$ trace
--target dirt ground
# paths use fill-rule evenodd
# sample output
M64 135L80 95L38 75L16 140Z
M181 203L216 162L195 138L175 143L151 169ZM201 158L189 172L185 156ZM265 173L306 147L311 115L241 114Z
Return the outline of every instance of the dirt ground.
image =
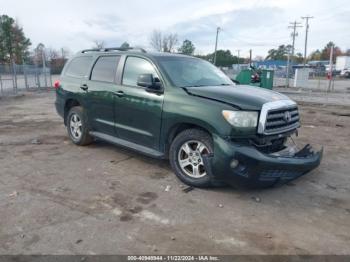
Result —
M199 254L350 254L350 105L335 106L302 102L300 106L303 126L299 133L298 144L310 143L317 146L323 145L325 150L323 162L318 169L284 186L265 190L239 190L231 188L195 189L186 193L183 185L172 172L167 161L151 159L142 155L101 142L85 147L74 146L68 139L64 125L54 109L54 93L28 93L21 97L0 99L0 254Z

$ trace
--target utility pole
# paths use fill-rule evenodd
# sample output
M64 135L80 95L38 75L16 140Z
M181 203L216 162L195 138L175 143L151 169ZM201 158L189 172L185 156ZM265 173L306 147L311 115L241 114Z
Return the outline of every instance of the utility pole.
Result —
M49 86L47 84L46 66L46 62L45 51L45 47L43 44L42 48L42 52L41 54L42 56L43 70L45 82L45 87Z
M240 51L242 50L238 49L236 50L237 52L237 64L240 64L240 60L239 62L240 58Z
M306 17L301 17L301 18L306 20L306 24L305 25L306 29L305 40L304 57L304 68L306 64L307 54L307 43L308 39L309 23L309 19L313 19L315 17L311 16L304 16Z
M286 83L286 87L289 87L289 82L290 66L290 62L293 62L295 47L295 38L298 34L297 35L296 29L302 27L299 22L294 21L294 22L289 23L292 25L287 27L293 29L292 35L291 33L292 39L292 43L291 56L289 51L288 50L287 64L287 68Z
M218 38L219 31L222 29L219 27L217 27L216 36L215 46L214 57L214 63L212 64L216 65L217 48Z
M333 79L333 59L334 45L331 46L330 54L329 71L328 80L329 78L328 92L330 92Z
M252 60L252 49L250 49L249 52L249 64L251 68Z
M294 22L289 23L292 25L287 28L292 28L293 30L292 35L291 33L292 39L292 57L294 56L295 48L295 37L299 35L298 34L296 31L297 28L301 28L303 26L299 25L302 23L294 21Z
M289 49L287 55L287 59L286 74L286 88L290 87L289 86L289 76L290 72L289 74L290 62L290 53Z

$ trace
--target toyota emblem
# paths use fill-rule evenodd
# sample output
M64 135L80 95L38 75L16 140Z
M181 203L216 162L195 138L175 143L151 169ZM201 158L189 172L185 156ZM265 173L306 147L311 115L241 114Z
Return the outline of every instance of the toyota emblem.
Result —
M291 113L289 111L286 111L284 114L283 118L286 123L292 122L290 121L292 120Z

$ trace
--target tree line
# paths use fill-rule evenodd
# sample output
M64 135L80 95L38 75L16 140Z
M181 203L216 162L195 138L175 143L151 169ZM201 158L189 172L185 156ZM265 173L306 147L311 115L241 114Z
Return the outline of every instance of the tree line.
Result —
M0 63L31 64L42 66L44 61L50 66L53 73L59 73L70 54L69 50L62 48L61 49L45 48L44 44L40 43L34 49L29 50L31 43L30 39L25 36L23 29L14 19L6 15L0 15ZM150 46L157 51L162 52L175 52L195 56L213 62L214 56L214 52L204 55L195 55L196 48L193 42L186 38L179 46L178 34L174 33L165 33L155 29L150 36ZM340 55L350 55L350 49L343 51L332 42L328 42L323 49L314 51L308 56L308 60L328 60L331 47L334 46L334 59ZM247 63L250 59L234 56L230 50L217 50L216 64L219 66L230 66L233 64L238 64ZM266 57L256 57L256 60L286 60L291 51L291 45L281 45L276 48L269 50ZM105 47L104 41L96 41L93 41L93 48L101 48ZM292 59L299 63L303 61L303 55L297 52ZM130 46L128 42L121 43L121 48L129 48Z
M50 67L52 73L60 73L70 54L69 50L64 48L59 49L59 50L51 48L45 48L44 44L40 43L32 50L29 49L32 44L29 38L25 36L23 29L13 18L6 15L0 15L0 64L24 64L42 66L45 60L46 65Z
M334 51L333 56L334 62L336 61L336 57L341 55L350 56L350 48L345 51L341 50L336 44L332 42L328 42L323 49L319 50L319 49L316 50L311 52L311 53L307 58L308 61L314 61L329 60L330 58L330 54L331 48L333 45ZM291 52L292 46L290 45L280 45L278 48L269 50L265 60L284 60L284 61L288 59L288 54L292 53ZM300 63L304 60L303 54L299 53L295 53L297 54L290 58L293 59L291 60L298 62L296 63Z
M206 55L194 55L195 49L195 45L190 40L186 39L182 42L181 46L176 49L176 47L179 41L176 33L171 33L165 34L158 30L154 30L150 37L150 45L156 50L160 52L177 52L182 54L195 56L208 61L213 62L214 58L214 52ZM232 55L231 50L217 50L217 54L216 63L219 66L231 66L232 64L243 63L248 59L240 58L236 56Z

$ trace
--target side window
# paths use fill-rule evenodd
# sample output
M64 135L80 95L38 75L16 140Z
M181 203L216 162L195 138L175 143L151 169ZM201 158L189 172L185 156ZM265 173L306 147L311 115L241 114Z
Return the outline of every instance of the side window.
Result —
M92 59L92 57L90 56L84 56L82 57L77 57L72 60L68 65L67 69L65 71L65 75L74 77L78 77L78 78L86 76L88 73Z
M128 57L125 63L124 71L123 75L122 84L125 85L133 86L137 86L137 80L139 75L142 74L153 74L153 77L158 78L159 78L152 64L146 60L142 58L136 57Z
M120 59L120 56L103 56L99 57L93 68L91 75L91 80L96 81L110 82L114 82L116 73L117 66Z

